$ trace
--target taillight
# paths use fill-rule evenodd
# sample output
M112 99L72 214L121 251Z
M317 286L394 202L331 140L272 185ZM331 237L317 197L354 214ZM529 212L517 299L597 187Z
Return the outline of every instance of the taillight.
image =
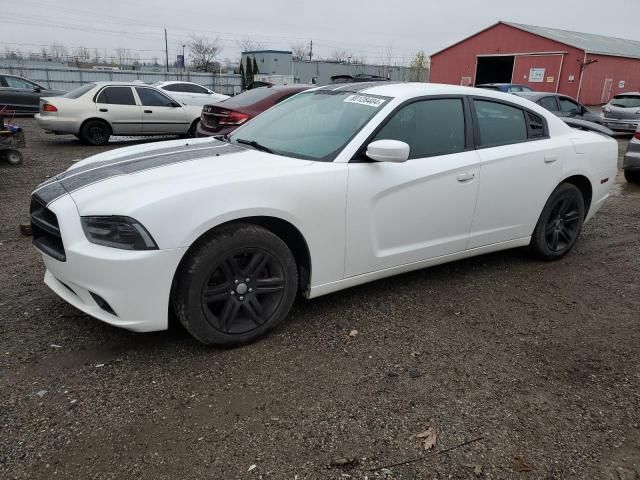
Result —
M636 131L634 135L634 138L640 140L640 131Z
M219 117L218 124L228 126L235 126L240 125L245 122L250 118L250 115L238 112L233 111L229 111L227 115Z
M46 103L44 103L42 107L42 111L47 112L57 112L58 110L54 105Z

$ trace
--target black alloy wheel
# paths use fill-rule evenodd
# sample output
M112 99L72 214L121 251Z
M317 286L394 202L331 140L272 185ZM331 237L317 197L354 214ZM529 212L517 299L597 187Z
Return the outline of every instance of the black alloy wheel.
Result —
M563 183L553 192L544 208L532 237L531 247L535 255L545 260L553 260L561 258L571 250L578 238L581 231L585 215L584 199L581 192L575 185Z
M83 125L80 133L80 137L83 142L90 145L103 145L107 144L111 135L111 130L108 124L100 120L90 120Z
M213 268L209 280L202 288L201 297L202 306L205 317L212 327L226 334L246 334L263 326L282 303L285 291L284 268L279 259L268 251L256 248L241 248L231 252Z
M287 316L295 298L298 287L297 266L293 255L284 241L272 232L260 226L249 224L236 224L218 228L197 242L190 250L177 272L172 293L172 304L179 320L194 337L206 345L235 346L255 340L273 328Z

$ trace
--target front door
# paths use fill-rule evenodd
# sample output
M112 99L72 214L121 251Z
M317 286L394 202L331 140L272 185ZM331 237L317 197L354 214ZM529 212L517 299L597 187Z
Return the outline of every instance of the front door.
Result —
M562 159L565 154L564 148L573 149L547 136L543 120L539 115L524 110L517 106L495 101L475 99L474 103L478 136L476 140L481 163L481 179L476 211L471 232L468 248L475 248L528 237L532 235L536 223L548 198L559 182L562 172Z
M137 93L142 107L143 115L143 132L146 134L182 134L187 133L190 127L190 121L185 110L182 105L155 89L146 87L135 87Z
M96 108L98 117L106 119L111 125L114 135L136 135L142 133L142 114L141 107L137 105L133 93L132 88L128 86L106 86L98 95L96 99Z
M465 104L461 98L442 98L417 101L403 107L381 128L372 141L386 139L403 141L411 147L410 159L404 163L391 163L363 161L349 163L347 206L347 244L345 273L347 277L385 269L462 251L466 248L477 197L479 176L479 157L470 146L469 118L465 123Z

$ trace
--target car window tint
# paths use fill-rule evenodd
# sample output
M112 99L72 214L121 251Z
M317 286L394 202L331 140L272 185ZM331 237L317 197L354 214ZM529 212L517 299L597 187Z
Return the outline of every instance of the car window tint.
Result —
M22 79L9 76L5 77L8 87L12 88L25 89L32 89L37 86L32 83Z
M513 85L509 87L509 92L522 92L523 90L521 86Z
M535 91L531 88L527 86L521 86L522 91L525 92L532 92Z
M561 111L567 113L580 113L581 109L577 103L567 98L563 97L559 97L559 100Z
M544 108L550 111L558 111L558 105L557 105L555 97L551 96L547 96L540 99L537 103Z
M61 97L72 99L76 99L80 97L91 90L96 87L96 83L89 83L84 85L83 85L72 90L63 95Z
M190 84L183 84L183 87L185 92L201 94L207 94L209 93L207 89L198 85Z
M185 91L182 84L171 84L169 85L165 85L161 87L160 88L166 91L175 92L183 92Z
M530 112L527 112L527 116L529 129L529 138L542 138L546 136L545 132L545 128L543 119L539 116Z
M421 158L441 154L455 153L465 149L465 124L463 103L461 99L435 99L411 103L395 113L375 137L373 141L385 139L397 140L407 143L410 147L410 159Z
M480 138L480 146L487 147L516 143L526 141L528 137L527 125L525 120L524 111L519 108L495 102L479 100L474 101Z
M135 105L136 103L132 91L130 87L107 87L100 93L97 99L97 103L121 105Z
M148 88L144 88L136 87L136 90L143 106L157 106L168 107L173 105L174 101L162 94L152 89Z
M640 108L640 95L617 95L611 100L610 105L614 106L626 108Z

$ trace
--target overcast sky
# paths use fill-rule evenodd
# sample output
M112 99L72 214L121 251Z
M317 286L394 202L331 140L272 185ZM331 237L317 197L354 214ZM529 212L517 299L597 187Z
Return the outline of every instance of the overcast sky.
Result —
M266 49L289 49L292 42L314 42L314 54L328 58L335 49L347 49L357 57L366 57L369 62L379 62L392 44L392 62L402 64L421 49L429 54L501 20L580 31L640 40L640 0L617 0L613 2L598 0L378 0L236 0L217 1L209 0L20 0L0 0L0 47L4 52L5 46L23 51L34 50L57 41L72 49L78 46L111 50L120 47L129 48L145 60L157 57L164 62L164 27L168 29L170 61L192 34L219 37L223 48L220 58L237 59L240 50L236 42L245 37L261 42Z

